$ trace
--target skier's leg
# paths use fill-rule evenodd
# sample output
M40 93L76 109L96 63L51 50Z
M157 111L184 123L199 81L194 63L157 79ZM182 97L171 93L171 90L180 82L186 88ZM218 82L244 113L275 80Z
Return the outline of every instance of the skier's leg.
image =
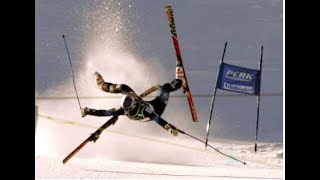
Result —
M183 81L180 79L175 79L171 82L169 83L167 83L171 86L169 87L168 88L170 92L175 91L181 88L182 84Z
M97 87L101 90L106 92L115 93L120 93L125 94L129 92L133 92L133 91L130 87L125 84L115 84L107 82L106 83L100 73L96 72L95 73L95 78Z
M149 103L152 104L154 108L156 113L160 116L161 116L166 106L169 99L169 96L170 92L177 90L181 87L182 83L182 80L178 79L174 79L171 83L166 83L161 87L159 95L156 98Z

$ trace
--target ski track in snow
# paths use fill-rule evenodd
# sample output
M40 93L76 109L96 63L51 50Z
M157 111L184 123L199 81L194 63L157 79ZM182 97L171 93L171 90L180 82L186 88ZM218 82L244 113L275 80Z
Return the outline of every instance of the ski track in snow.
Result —
M61 157L53 156L40 155L35 159L36 175L36 179L117 179L121 178L134 179L152 179L156 178L167 179L174 179L178 178L187 179L191 178L202 179L283 179L283 169L282 144L263 143L258 146L258 153L253 152L253 145L243 144L235 143L237 144L214 143L210 143L226 154L230 154L246 162L248 165L244 165L209 149L204 152L195 153L195 150L189 149L177 156L189 155L188 159L193 161L189 165L183 164L174 164L168 159L167 163L163 162L159 163L116 160L111 160L103 157L99 158L80 158L75 156L67 163L63 165ZM186 140L182 143L188 143L191 147L192 141ZM164 145L170 150L173 147L170 145Z

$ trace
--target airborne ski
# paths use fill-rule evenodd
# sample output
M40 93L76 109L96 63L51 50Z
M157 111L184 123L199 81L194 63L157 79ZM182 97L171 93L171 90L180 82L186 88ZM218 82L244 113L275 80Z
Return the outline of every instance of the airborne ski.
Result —
M183 81L183 83L182 85L183 91L186 95L188 99L188 102L192 117L192 119L194 122L198 122L198 118L193 100L191 92L189 88L189 87L186 76L182 60L181 53L180 49L177 35L176 30L174 19L173 11L170 5L165 6L166 12L168 18L168 22L169 24L172 37L175 50L176 54L176 65L178 69L180 72L179 79L180 77Z

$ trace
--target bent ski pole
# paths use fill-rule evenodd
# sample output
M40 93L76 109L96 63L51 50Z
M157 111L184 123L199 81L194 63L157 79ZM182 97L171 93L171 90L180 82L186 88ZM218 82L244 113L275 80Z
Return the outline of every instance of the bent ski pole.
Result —
M96 142L99 137L99 136L102 132L104 130L110 126L111 125L116 124L114 123L118 120L118 116L114 116L110 119L98 129L93 133L84 141L76 148L65 158L63 160L63 164L64 164L70 159L83 147L89 142L92 141Z
M72 65L70 56L67 45L64 34L62 34L62 35L66 49L68 57L69 63L70 63L71 73L73 79L73 83L76 95L80 109L81 109L81 107L79 99L76 88L74 76Z
M206 142L199 139L189 134L184 132L179 129L177 129L179 132L188 136L201 142L206 144L213 149L219 153L232 159L242 163L242 164L246 165L246 162L239 160L235 158L220 151L212 146Z

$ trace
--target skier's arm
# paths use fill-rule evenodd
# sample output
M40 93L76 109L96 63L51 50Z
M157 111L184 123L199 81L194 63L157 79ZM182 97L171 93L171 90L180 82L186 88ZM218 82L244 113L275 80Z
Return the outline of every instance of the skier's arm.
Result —
M134 92L130 87L125 84L115 84L107 82L105 82L102 76L97 72L95 72L96 82L97 87L101 90L107 92L114 93L118 93L127 94L129 92Z
M175 129L177 128L171 124L170 124L162 118L148 107L146 108L145 109L145 115L148 117L152 120L153 120L158 124L164 128L164 129L169 130L170 128Z
M110 116L117 115L115 116L124 115L124 110L121 108L117 109L113 108L108 110L103 110L93 109L85 107L84 109L81 109L81 113L82 117L87 116L85 115L100 116Z

